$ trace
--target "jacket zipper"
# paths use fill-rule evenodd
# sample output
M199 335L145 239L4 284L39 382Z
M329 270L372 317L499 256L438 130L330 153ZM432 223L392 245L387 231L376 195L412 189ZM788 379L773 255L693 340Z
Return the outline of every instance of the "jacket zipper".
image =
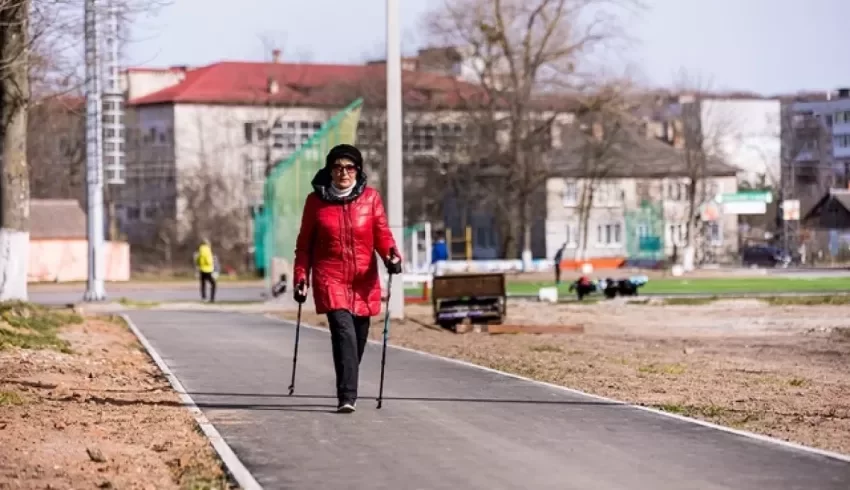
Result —
M356 269L354 247L353 227L350 213L351 209L351 203L345 203L343 208L344 214L345 231L347 231L347 249L350 259L348 264L350 268L349 276L351 280L350 282L352 286L349 292L349 302L353 314L355 308L354 303L355 299L354 288L354 281L356 274Z

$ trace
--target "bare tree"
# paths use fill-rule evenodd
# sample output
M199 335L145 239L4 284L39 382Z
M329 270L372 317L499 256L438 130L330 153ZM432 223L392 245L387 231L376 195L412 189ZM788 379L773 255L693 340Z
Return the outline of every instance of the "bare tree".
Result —
M0 251L0 300L27 299L27 268L29 252L29 185L27 167L27 117L30 95L28 50L30 42L29 18L30 0L1 0L0 5L0 145L2 164L2 175L0 179Z
M805 215L826 193L835 184L834 179L835 171L832 144L832 132L827 120L833 118L831 114L817 114L811 110L801 110L795 107L796 103L806 101L791 98L781 101L780 130L780 191L779 200L799 200L801 215ZM783 220L781 232L783 247L789 250L797 250L804 241L804 234L799 220ZM826 238L815 235L811 244L817 249L824 247ZM850 172L845 168L845 177L850 176ZM781 218L783 211L779 209L777 213Z
M576 186L576 209L579 220L579 230L576 252L578 260L585 259L589 234L589 225L598 190L609 179L614 178L628 161L635 162L634 149L642 143L639 123L633 114L635 107L639 102L629 97L628 87L621 85L613 85L599 90L594 95L581 99L576 110L576 121L564 128L561 136L564 141L563 150L567 160L561 171L575 178Z
M147 234L151 239L148 247L159 251L154 256L171 267L175 267L175 258L185 259L204 237L211 240L223 263L241 265L244 261L250 241L247 211L252 195L250 184L239 165L243 145L234 139L238 133L225 123L228 116L221 114L222 120L218 119L215 113L196 112L188 117L193 117L192 137L179 142L179 152L188 157L179 170L172 159L166 159L157 173L145 174L141 185L149 199L156 197L147 204L157 203L156 207L144 211L142 218L153 224L154 230ZM156 148L141 148L141 153L152 152ZM142 166L149 165L149 161L141 161Z
M0 108L0 143L3 170L0 179L0 206L0 220L0 299L27 299L27 270L29 243L29 200L30 194L27 146L28 113L34 98L50 91L44 88L57 84L71 91L76 68L79 64L72 49L83 44L83 0L0 0ZM116 0L124 20L128 21L134 14L154 11L160 3L156 1Z
M617 13L628 7L640 7L638 0L464 0L459 2L448 2L427 18L427 30L437 44L457 47L468 59L484 94L480 101L491 110L486 112L494 119L491 124L505 137L500 142L499 163L504 165L502 182L504 186L497 195L512 206L502 215L508 221L521 224L523 249L530 250L531 232L531 210L533 198L551 173L551 160L543 156L551 147L551 127L564 109L552 104L556 97L549 98L548 103L540 104L541 94L582 91L593 84L586 77L590 70L589 53L622 36L624 29L618 23ZM520 243L512 226L501 226L506 256L517 257Z
M81 202L85 199L85 110L82 98L71 96L52 97L30 107L28 118L28 128L27 149L29 165L29 178L32 198L45 199L75 199Z
M687 203L684 217L685 225L685 246L683 254L683 265L687 271L693 268L696 257L697 246L703 241L704 227L700 226L702 209L705 204L714 198L715 191L709 178L712 174L711 167L728 162L728 157L725 153L724 142L736 135L737 115L728 110L724 111L711 99L717 98L706 88L710 84L681 71L679 84L681 88L678 104L679 111L680 134L675 146L680 148L685 170L683 178L685 186L684 192Z
M252 93L252 104L263 109L263 115L260 120L250 122L254 133L251 141L262 148L262 157L264 164L263 174L267 177L282 155L287 154L305 142L304 140L296 141L297 132L293 121L286 121L287 110L296 107L303 107L303 100L311 95L312 87L307 84L312 67L304 62L310 55L304 50L296 57L296 66L288 67L286 80L279 79L276 74L281 72L275 69L275 65L280 62L284 53L280 42L275 40L271 34L264 34L259 36L265 51L267 64L264 68L266 85L262 87L251 86L243 88Z

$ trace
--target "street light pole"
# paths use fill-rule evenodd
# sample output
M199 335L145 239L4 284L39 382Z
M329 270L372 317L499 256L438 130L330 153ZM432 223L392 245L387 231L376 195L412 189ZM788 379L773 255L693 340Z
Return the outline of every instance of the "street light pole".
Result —
M100 46L101 40L98 13L101 3L97 0L86 0L84 13L86 90L86 167L87 213L88 263L87 288L84 294L84 301L100 301L106 298L103 274L104 267L103 246L104 239L103 172L103 145L102 96Z
M388 221L400 253L404 248L403 227L404 223L402 145L402 83L401 60L401 43L398 0L386 0L386 71L387 155L387 195ZM390 308L392 318L404 318L404 282L399 277L392 285Z

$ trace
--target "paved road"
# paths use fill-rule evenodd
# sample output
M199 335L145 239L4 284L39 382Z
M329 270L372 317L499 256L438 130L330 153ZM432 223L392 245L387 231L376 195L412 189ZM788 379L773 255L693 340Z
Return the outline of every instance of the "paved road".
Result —
M294 327L253 314L161 311L131 311L131 317L259 482L267 489L505 489L684 490L755 489L847 490L850 486L850 463L748 438L662 416L402 350L389 349L384 409L375 409L381 346L370 344L364 358L358 412L352 415L334 415L333 373L327 332L302 329L296 396L287 398Z

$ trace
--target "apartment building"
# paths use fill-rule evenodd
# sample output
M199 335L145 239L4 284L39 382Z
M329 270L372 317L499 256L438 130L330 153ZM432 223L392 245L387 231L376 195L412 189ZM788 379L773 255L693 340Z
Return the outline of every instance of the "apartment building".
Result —
M548 179L546 186L546 240L547 256L551 258L562 245L566 245L564 259L599 260L616 265L639 256L643 239L654 239L658 248L655 259L672 256L677 250L680 257L687 238L687 218L690 208L688 168L680 150L649 140L603 176L591 176L574 167L565 167L560 176ZM734 214L724 214L715 201L717 195L737 192L739 168L712 159L706 166L703 179L698 182L696 204L701 216L695 232L697 259L710 262L735 255L738 249L738 217ZM584 196L592 189L592 201Z
M686 148L686 131L697 131L699 140L705 150L739 169L741 181L756 185L763 181L769 185L778 186L781 174L780 165L782 105L780 99L759 97L747 94L730 95L705 93L698 96L687 94L666 95L658 99L656 105L645 108L643 116L646 123L646 137L664 141L677 148Z
M215 188L215 206L245 210L245 240L250 236L249 210L262 204L263 184L267 169L293 152L313 135L328 118L360 96L365 100L358 128L358 145L364 150L371 183L380 189L385 171L385 69L381 61L361 65L285 64L275 55L271 63L224 62L198 67L173 67L165 69L132 68L124 74L123 86L127 97L127 153L126 182L117 201L124 231L131 240L147 240L162 218L185 220L192 208L187 190L205 174L214 172L228 182L227 189ZM482 89L466 81L464 71L455 69L457 58L451 50L424 50L413 60L407 60L403 72L404 115L405 211L410 220L454 221L457 209L451 208L443 215L434 214L434 209L444 207L443 189L433 186L433 176L440 173L447 161L473 161L479 136L470 136L472 126L481 123L466 112ZM565 109L549 100L539 109L544 116L558 115L552 129L552 142L559 142L558 129L572 118ZM487 144L504 140L497 129Z
M278 60L270 63L222 62L200 67L174 67L166 69L130 69L125 72L123 82L127 100L127 151L126 182L117 200L123 229L131 238L143 239L149 236L151 227L166 217L180 219L191 205L186 199L187 189L210 174L227 183L227 189L216 188L216 206L244 209L247 220L249 209L262 204L263 184L267 169L288 156L313 135L327 119L358 97L366 98L360 129L367 148L376 160L382 154L383 128L383 104L377 94L383 95L384 68L376 65L335 65L283 63ZM439 74L404 71L406 120L405 155L438 154L437 150L445 141L461 137L458 124L452 122L452 107L467 84ZM422 117L421 112L438 112L440 117Z
M804 212L812 206L826 194L830 188L837 187L847 188L850 183L850 89L842 88L824 95L817 100L796 101L786 104L786 116L783 120L783 131L785 135L782 142L785 164L782 169L785 186L800 202Z

